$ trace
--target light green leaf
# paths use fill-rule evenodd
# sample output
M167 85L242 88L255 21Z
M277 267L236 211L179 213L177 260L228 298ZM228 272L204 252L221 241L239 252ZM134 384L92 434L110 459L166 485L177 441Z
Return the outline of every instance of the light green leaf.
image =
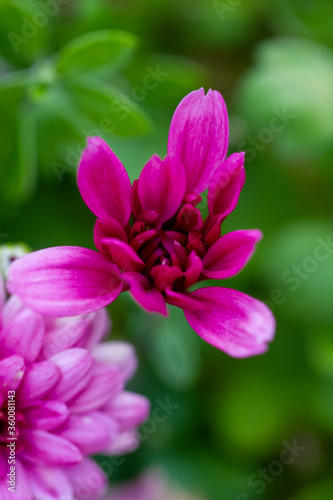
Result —
M89 73L94 70L104 67L112 69L122 63L126 63L133 50L138 44L138 38L134 35L124 31L106 30L102 31L91 32L73 40L60 51L57 63L57 69L59 73L66 74L77 74L83 72Z
M91 121L95 131L94 135L98 134L102 136L110 134L121 136L135 136L147 133L150 129L151 123L148 117L138 104L134 102L126 95L116 88L103 82L93 79L80 77L80 78L68 80L65 85L70 94L71 101L81 113L85 113Z

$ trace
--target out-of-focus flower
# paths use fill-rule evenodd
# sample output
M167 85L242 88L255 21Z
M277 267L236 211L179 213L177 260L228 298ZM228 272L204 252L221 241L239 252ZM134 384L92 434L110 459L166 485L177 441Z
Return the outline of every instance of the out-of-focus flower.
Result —
M258 230L239 230L221 236L221 224L235 207L245 180L244 153L234 153L226 159L229 132L227 112L223 97L216 91L210 90L207 94L201 89L186 96L175 111L170 127L167 157L163 160L156 156L151 157L132 187L124 166L101 138L93 137L88 140L88 147L83 153L78 173L79 190L87 205L97 217L94 233L95 244L99 253L79 247L59 247L42 250L17 260L11 267L9 275L9 289L38 312L57 315L80 314L96 310L110 303L124 290L129 290L134 299L147 311L167 315L166 303L182 308L191 327L206 341L235 357L245 357L263 353L274 336L275 324L273 315L265 304L238 291L220 287L202 288L191 292L189 287L203 280L228 278L235 275L247 264L263 234ZM200 195L208 186L208 215L204 221L197 205L202 199Z
M131 345L121 342L100 342L109 329L110 324L105 309L83 316L58 319L43 316L25 307L17 297L13 296L6 301L4 290L1 289L0 342L0 499L6 500L14 497L19 500L94 500L104 493L107 481L103 472L88 456L95 454L117 454L132 451L139 443L134 429L148 417L149 403L144 397L124 390L124 386L134 373L137 363L135 353Z
M106 500L205 500L202 496L198 496L191 493L180 490L178 487L171 486L165 474L159 469L151 468L135 480L128 483L123 484L112 489L105 499Z

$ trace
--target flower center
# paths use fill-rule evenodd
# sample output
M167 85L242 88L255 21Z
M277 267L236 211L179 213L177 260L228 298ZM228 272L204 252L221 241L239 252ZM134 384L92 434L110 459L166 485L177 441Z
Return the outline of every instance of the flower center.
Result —
M165 288L171 285L175 290L180 291L184 289L184 278L183 274L189 267L189 256L193 250L200 258L206 254L206 247L203 241L204 227L200 211L195 206L202 200L201 196L195 193L190 193L184 197L181 207L172 219L158 225L154 224L154 212L143 212L138 219L134 221L130 234L130 245L146 265L142 272L160 291L164 292Z

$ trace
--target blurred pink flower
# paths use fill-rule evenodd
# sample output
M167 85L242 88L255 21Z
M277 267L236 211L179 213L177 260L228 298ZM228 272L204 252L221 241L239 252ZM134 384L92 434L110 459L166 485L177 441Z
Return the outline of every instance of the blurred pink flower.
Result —
M114 487L106 497L105 500L205 500L202 496L198 496L188 492L183 491L176 487L169 485L170 482L164 473L159 469L152 468L147 471L136 479L127 483Z
M137 362L134 350L131 345L121 342L100 342L109 329L109 320L105 310L82 316L58 319L43 316L25 307L17 297L13 296L6 301L1 293L0 332L0 499L5 500L13 498L20 500L94 500L105 491L107 480L102 471L88 456L94 454L117 454L132 451L139 443L134 429L148 417L149 403L144 397L124 390L125 385L136 369ZM14 456L15 462L15 494L7 489L11 487L9 471ZM13 406L15 415L15 431L8 429ZM9 445L15 432L15 450L10 451Z
M144 167L139 178L132 185L123 165L102 138L94 137L88 139L88 146L83 153L78 172L78 184L83 200L97 217L94 232L94 240L99 253L79 247L60 247L41 250L17 260L11 267L9 275L9 289L37 311L52 315L70 315L86 313L101 308L115 300L121 291L129 290L134 300L147 311L167 315L166 303L182 308L191 327L206 341L234 357L247 357L265 352L275 333L275 319L265 304L238 291L220 287L211 287L188 291L191 286L203 280L228 278L238 273L250 259L262 234L260 230L239 230L221 236L221 224L235 207L245 180L244 153L234 153L226 159L229 132L227 110L222 96L216 91L209 90L207 94L201 89L186 96L175 111L170 127L167 157L163 160L154 155ZM197 205L202 199L200 195L208 186L208 215L204 221Z

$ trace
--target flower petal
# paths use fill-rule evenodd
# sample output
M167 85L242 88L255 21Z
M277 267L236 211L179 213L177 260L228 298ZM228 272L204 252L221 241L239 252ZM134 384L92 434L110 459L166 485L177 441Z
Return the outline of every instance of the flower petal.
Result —
M258 230L239 230L227 234L223 236L210 247L203 260L203 274L209 278L218 279L223 279L231 277L237 274L245 266L252 256L255 251L256 243L262 239L262 232Z
M10 390L17 390L20 385L24 375L26 369L24 360L21 356L13 355L0 360L0 391L3 395L5 400L7 400L8 392Z
M197 282L202 272L203 265L201 260L197 255L195 251L192 251L188 259L187 263L186 270L184 273L184 287L187 288L191 286Z
M53 467L49 468L45 467L33 467L29 472L29 478L33 494L33 498L36 500L56 500L60 499L67 500L74 498L73 493L73 489L66 475L66 473L59 468Z
M102 243L103 238L115 238L122 241L127 242L127 236L125 231L122 225L114 219L108 218L110 219L97 219L94 228L94 243L99 252L108 260L111 260L109 253L107 248L105 248L103 242Z
M0 335L0 342L2 355L3 357L16 354L21 356L26 360L31 362L35 361L40 351L45 332L44 321L41 315L29 309L24 309L11 319L11 320L3 329Z
M237 204L239 196L245 181L245 171L244 166L245 152L235 153L228 157L215 173L210 183L208 193L208 206L210 215L220 215L225 217L233 211Z
M150 411L150 404L147 398L138 394L127 391L123 391L107 405L105 411L111 416L116 419L119 424L122 431L133 428L140 425L148 418Z
M47 431L55 429L65 422L69 416L69 411L67 407L63 402L57 401L48 400L39 402L38 405L29 409L25 412L25 416L26 420L30 427Z
M153 211L159 214L158 218L153 223L163 223L172 217L178 210L185 193L186 181L186 176L184 168L179 159L175 157L168 156L163 160L156 155L154 155L145 166L140 175L138 182L138 194L143 211Z
M95 500L101 498L106 489L107 479L103 472L94 461L87 458L84 458L80 464L65 468L65 471L74 490L74 498L77 500Z
M21 437L25 445L24 449L21 452L21 457L29 463L37 465L47 465L64 466L79 463L82 459L82 455L78 448L73 443L62 437L43 430L31 429L22 429L21 433Z
M168 153L177 156L181 161L185 169L187 177L186 193L193 192L200 193L206 189L213 174L225 159L228 147L229 131L227 109L220 92L209 90L206 96L203 88L202 88L187 95L179 104L173 116L170 127L168 145Z
M104 140L97 136L87 138L88 146L83 152L78 171L78 186L82 197L86 204L97 217L107 218L112 217L125 227L130 217L131 210L130 203L130 192L131 186L129 177L123 165Z
M14 261L9 270L7 287L10 292L19 296L21 300L34 310L52 316L73 316L98 310L112 302L118 296L122 289L122 285L116 267L111 263L102 258L100 254L91 250L78 247L55 247L34 252Z
M222 350L231 356L238 358L242 358L261 354L267 350L267 343L273 339L275 331L275 319L269 308L263 303L245 294L231 289L215 287L198 289L189 295L204 307L197 310L184 310L185 316L191 327L207 342Z
M61 372L52 362L44 361L39 363L35 363L28 368L23 379L17 395L20 408L24 408L27 407L49 393L59 381L61 377Z
M109 342L104 342L95 346L92 353L94 357L98 362L116 366L123 378L125 382L129 381L137 370L138 362L134 347L129 343L122 341L111 341Z
M149 312L155 312L167 316L167 311L164 299L162 294L156 288L151 286L147 278L141 274L133 272L129 272L122 275L124 281L129 285L130 289L130 293L135 301L144 309Z
M145 265L144 263L138 256L131 246L126 243L125 242L115 238L103 238L102 241L104 248L108 248L108 251L113 261L121 272L130 272L128 271L140 272Z

